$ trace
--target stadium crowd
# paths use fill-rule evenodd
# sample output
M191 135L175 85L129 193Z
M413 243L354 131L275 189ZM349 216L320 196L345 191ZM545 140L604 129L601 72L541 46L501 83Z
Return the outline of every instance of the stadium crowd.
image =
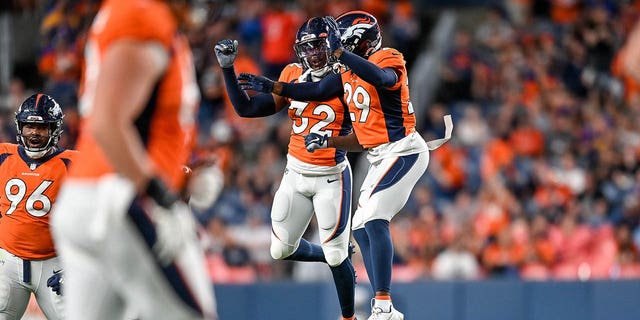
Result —
M425 139L443 136L442 115L451 113L455 124L453 139L433 153L428 170L416 187L408 205L391 223L395 253L394 281L425 279L479 279L493 277L519 277L525 279L607 279L640 278L640 84L627 75L619 60L623 43L640 15L640 1L589 0L561 1L520 0L486 8L477 22L460 21L440 71L440 83L435 100L424 114L418 114ZM247 120L237 116L230 104L211 48L219 40L232 37L240 41L240 55L235 63L236 71L270 75L275 79L284 66L293 61L294 30L309 16L337 15L350 9L363 9L377 16L385 34L384 41L404 53L410 69L421 41L427 41L428 31L412 1L373 1L303 0L293 1L238 0L209 2L214 9L204 29L190 34L202 96L198 150L193 159L214 156L224 174L224 187L214 207L196 213L206 231L211 277L216 283L244 283L285 279L314 280L318 275L311 266L272 260L269 254L269 209L284 168L290 123L283 115ZM82 62L83 41L98 1L84 0L46 0L44 19L40 24L41 48L36 64L43 80L43 90L61 103L66 115L62 146L72 147L77 133L76 95ZM18 73L11 83L11 106L16 106L37 88L25 88ZM6 110L0 120L2 141L14 141L13 110ZM359 281L367 276L358 254L353 255Z

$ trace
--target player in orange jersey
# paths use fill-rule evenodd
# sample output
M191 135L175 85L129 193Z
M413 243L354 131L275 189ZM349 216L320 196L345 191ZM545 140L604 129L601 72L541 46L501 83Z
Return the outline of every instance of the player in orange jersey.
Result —
M437 147L448 138L428 143L415 131L416 118L409 98L408 79L404 58L401 53L391 48L381 48L381 34L376 18L365 11L350 11L338 17L337 22L331 17L325 18L332 55L349 69L340 75L328 75L320 82L297 84L272 81L264 77L241 73L239 79L241 88L273 93L299 100L310 100L321 101L336 96L343 96L348 105L355 135L331 136L322 133L310 132L305 139L306 148L311 151L318 149L368 150L368 159L371 165L363 183L359 200L353 219L354 237L359 244L370 280L375 293L370 320L403 320L403 314L395 309L391 301L390 287L392 267L393 249L388 223L404 206L414 185L426 170L429 160L429 150Z
M181 167L189 161L195 130L195 118L199 97L191 51L183 32L191 8L188 0L107 0L102 3L89 32L85 50L86 55L79 106L82 118L81 129L77 144L79 157L60 193L59 204L52 220L54 239L65 269L65 310L67 319L122 319L126 309L144 319L217 319L212 285L206 272L204 255L196 237L195 222L187 205L178 196L185 185L185 174Z
M24 313L33 292L41 309L48 319L63 319L61 288L62 266L57 256L49 229L50 213L63 180L69 167L75 160L77 152L58 148L57 143L62 132L63 111L54 99L44 94L34 94L23 102L16 113L16 124L19 144L0 143L0 188L3 192L0 199L0 319L20 319ZM47 288L48 284L54 291Z
M243 117L258 117L267 116L288 109L288 114L293 123L288 149L287 164L281 184L275 195L271 212L272 230L270 252L274 259L323 262L328 264L332 273L344 319L354 319L354 299L355 277L353 266L348 258L349 251L352 175L345 151L334 149L321 150L312 154L306 150L304 136L312 132L330 136L343 136L351 132L352 127L346 111L347 106L340 96L322 102L290 99L268 93L250 97L238 86L233 63L237 50L237 41L223 40L214 49L222 68L227 91L237 113ZM318 82L331 72L332 66L329 62L329 51L325 21L317 17L305 21L298 31L294 48L300 62L287 65L281 73L280 82ZM318 222L321 245L310 243L301 237L307 228L314 212Z

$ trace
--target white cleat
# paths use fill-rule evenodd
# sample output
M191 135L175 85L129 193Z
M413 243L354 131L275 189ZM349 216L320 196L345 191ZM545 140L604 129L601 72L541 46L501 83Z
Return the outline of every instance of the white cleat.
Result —
M404 320L404 315L393 307L393 305L391 305L389 311L381 309L383 308L377 307L372 307L372 311L371 316L367 319L370 320Z

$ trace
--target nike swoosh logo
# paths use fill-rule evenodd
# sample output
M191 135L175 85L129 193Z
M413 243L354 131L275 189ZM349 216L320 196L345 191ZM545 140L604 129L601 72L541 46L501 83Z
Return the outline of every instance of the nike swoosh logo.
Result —
M339 180L340 179L336 179L330 180L332 179L327 179L327 183L331 183Z
M57 274L61 272L63 270L61 269L59 270L55 271L57 270L53 270L53 274Z

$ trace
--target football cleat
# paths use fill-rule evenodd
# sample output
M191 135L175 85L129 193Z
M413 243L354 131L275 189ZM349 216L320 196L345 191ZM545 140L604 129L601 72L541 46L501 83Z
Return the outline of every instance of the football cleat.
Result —
M391 305L389 310L383 310L381 307L373 306L375 299L372 299L371 303L372 305L372 309L371 316L367 320L404 320L404 314L403 314L397 310Z

